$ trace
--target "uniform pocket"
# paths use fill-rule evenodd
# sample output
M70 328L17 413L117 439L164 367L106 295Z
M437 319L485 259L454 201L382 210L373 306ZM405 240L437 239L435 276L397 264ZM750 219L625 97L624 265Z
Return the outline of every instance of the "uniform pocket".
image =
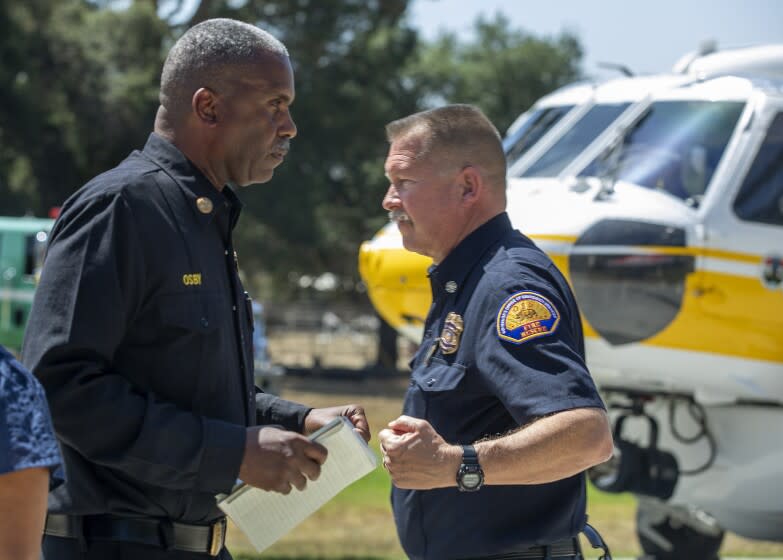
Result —
M422 368L421 372L416 375L414 380L421 390L427 392L437 392L450 391L456 389L464 377L466 369L464 365L458 364L449 364L443 361L439 358L433 358L429 366Z
M215 298L211 298L203 294L187 293L183 294L171 294L162 299L159 306L161 321L164 325L178 327L185 330L206 333L217 328L216 304Z

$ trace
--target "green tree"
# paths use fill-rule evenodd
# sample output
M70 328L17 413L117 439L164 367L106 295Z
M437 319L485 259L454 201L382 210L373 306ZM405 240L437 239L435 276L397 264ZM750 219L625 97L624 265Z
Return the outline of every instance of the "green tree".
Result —
M465 43L445 34L432 44L421 44L406 15L409 0L270 0L264 1L202 0L194 6L182 0L132 0L128 5L111 0L0 0L0 102L0 212L7 214L29 211L42 216L92 177L114 165L143 144L153 125L161 65L170 45L188 27L210 17L231 17L257 24L278 36L289 47L296 75L297 97L291 111L300 130L287 160L269 184L243 189L241 195L246 207L235 237L241 264L254 287L267 287L280 300L293 277L331 272L349 287L357 281L356 258L359 242L371 236L386 221L380 203L387 184L382 171L387 148L383 131L386 122L439 102L466 102L479 104L502 130L537 98L577 76L581 50L575 37L566 33L554 39L536 37L510 27L501 15L493 21L477 20L475 38Z
M480 107L503 133L520 113L530 107L537 99L559 87L579 78L582 50L579 41L573 34L565 32L554 38L535 36L523 30L511 28L507 17L498 13L492 21L479 17L474 24L474 37L462 41L453 33L442 34L432 43L421 49L420 55L408 70L411 79L428 92L430 105L445 102L474 104Z
M156 83L161 61L161 42L168 30L150 5L137 2L124 11L103 10L80 0L14 2L6 0L0 6L0 32L5 37L0 46L3 63L0 72L0 98L6 110L0 116L0 166L0 194L4 201L4 212L30 210L39 215L58 205L89 178L113 165L128 153L128 144L137 145L147 135L157 102Z

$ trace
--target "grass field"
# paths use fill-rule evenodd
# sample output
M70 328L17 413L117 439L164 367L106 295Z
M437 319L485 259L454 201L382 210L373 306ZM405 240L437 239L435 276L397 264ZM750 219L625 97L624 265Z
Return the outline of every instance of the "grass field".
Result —
M268 550L261 554L256 554L239 530L229 528L229 546L236 560L275 559L298 560L349 560L401 560L406 557L398 544L389 503L390 482L384 470L379 468L348 488ZM382 383L362 381L353 382L321 380L317 381L287 380L284 386L282 397L314 406L328 406L357 401L366 407L373 434L372 447L378 452L377 432L390 420L399 416L405 383L399 380ZM588 512L591 523L599 529L616 556L637 556L640 552L635 533L635 501L631 495L613 495L599 492L590 487ZM726 556L783 557L783 544L747 540L727 534L721 553ZM587 545L588 558L598 557L589 553Z

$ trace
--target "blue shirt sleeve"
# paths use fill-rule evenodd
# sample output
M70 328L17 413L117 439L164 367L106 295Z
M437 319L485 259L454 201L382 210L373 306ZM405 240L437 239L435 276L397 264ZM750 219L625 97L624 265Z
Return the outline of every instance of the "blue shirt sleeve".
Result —
M574 333L571 327L570 315L577 312L568 306L558 292L546 283L533 276L494 275L486 279L493 289L484 292L485 323L479 334L477 365L487 384L521 426L539 417L566 410L585 407L605 408L586 366L578 338L581 333ZM515 321L511 315L525 309L539 309L546 319L533 329L525 332L523 322L534 327L524 318Z
M36 379L6 350L0 346L0 475L33 467L47 467L53 471L62 463L43 389Z

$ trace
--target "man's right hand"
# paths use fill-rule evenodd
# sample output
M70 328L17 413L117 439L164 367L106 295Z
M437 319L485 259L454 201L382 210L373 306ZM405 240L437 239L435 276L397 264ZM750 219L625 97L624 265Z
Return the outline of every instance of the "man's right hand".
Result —
M256 426L247 429L244 455L239 472L240 479L248 484L265 490L288 494L293 486L302 491L305 487L307 480L315 480L319 477L321 466L327 458L327 451L325 447L295 432L287 431L272 427Z

